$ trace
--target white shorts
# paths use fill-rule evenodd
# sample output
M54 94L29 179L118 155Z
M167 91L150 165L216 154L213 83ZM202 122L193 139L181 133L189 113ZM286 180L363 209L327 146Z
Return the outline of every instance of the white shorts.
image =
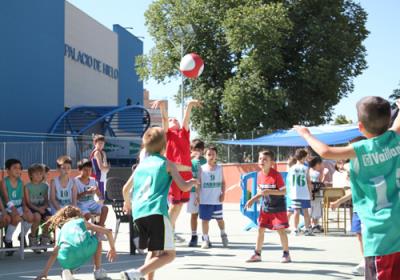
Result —
M196 192L192 192L191 191L189 200L187 204L187 213L196 214L198 214L199 210L199 205L195 205L196 197Z
M313 200L311 200L311 204L310 213L311 218L316 219L318 219L322 217L322 199L321 197L317 197Z
M93 200L85 202L78 202L78 206L81 210L84 215L87 214L87 213L100 215L101 214L101 210L103 206L103 205L100 204Z
M23 210L22 206L21 206L17 208L16 208L19 215L19 216L23 216L24 211ZM10 213L12 213L12 210L8 208L7 207L7 212Z

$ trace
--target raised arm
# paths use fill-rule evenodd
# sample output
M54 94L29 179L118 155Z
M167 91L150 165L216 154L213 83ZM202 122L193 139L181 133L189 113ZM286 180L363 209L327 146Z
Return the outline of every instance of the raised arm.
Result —
M193 186L194 185L198 186L199 185L198 180L194 179L191 179L187 181L184 180L179 173L175 164L169 161L168 160L167 166L167 170L170 174L171 175L173 180L175 181L179 188L180 189L185 192L190 190Z
M331 147L322 142L313 136L308 129L308 128L300 126L294 126L294 128L298 133L301 136L306 140L313 150L323 158L337 160L354 158L356 155L352 146L350 145L343 147Z
M393 123L391 128L390 129L394 131L399 134L400 134L400 112L399 112L396 117L396 118ZM396 99L396 104L399 110L400 110L400 99L398 99L397 101Z
M190 100L188 104L185 111L184 116L183 122L182 123L182 127L186 129L187 130L189 130L190 118L191 113L192 109L192 108L201 106L201 105L200 101L196 100Z
M162 120L162 127L165 132L167 132L169 127L168 118L168 113L166 107L166 100L155 100L151 105L151 109L160 109Z

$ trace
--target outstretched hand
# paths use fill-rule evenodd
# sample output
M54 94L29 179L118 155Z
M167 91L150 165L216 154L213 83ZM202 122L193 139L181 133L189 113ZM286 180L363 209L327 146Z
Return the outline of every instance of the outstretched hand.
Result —
M107 255L106 256L109 262L113 262L116 258L117 256L115 248L111 248L107 253Z
M188 102L188 106L197 107L202 107L202 102L198 100L191 100Z
M161 110L161 107L165 107L165 100L156 100L152 102L151 105L151 109L158 109L160 108Z
M311 133L308 128L303 126L296 125L294 126L293 127L299 135L303 137L311 134Z

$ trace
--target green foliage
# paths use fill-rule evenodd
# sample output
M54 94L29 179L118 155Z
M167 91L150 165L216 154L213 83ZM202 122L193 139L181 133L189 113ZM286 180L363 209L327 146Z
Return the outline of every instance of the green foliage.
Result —
M335 125L346 124L351 124L353 123L351 119L347 119L345 115L339 115L335 118L334 123Z
M366 68L365 49L362 43L368 34L365 25L367 15L360 5L350 0L306 0L301 1L281 0L154 0L146 13L146 24L155 42L155 46L150 53L139 57L137 65L139 74L143 79L154 78L160 83L179 75L178 66L180 59L180 44L190 46L184 53L197 52L205 62L205 70L197 80L185 80L185 96L203 100L204 108L194 110L192 123L201 135L215 135L219 133L234 132L239 138L242 131L249 131L261 125L267 129L286 128L298 123L314 125L329 121L332 115L332 107L353 90L353 78L360 74ZM193 26L193 34L184 28L189 24Z

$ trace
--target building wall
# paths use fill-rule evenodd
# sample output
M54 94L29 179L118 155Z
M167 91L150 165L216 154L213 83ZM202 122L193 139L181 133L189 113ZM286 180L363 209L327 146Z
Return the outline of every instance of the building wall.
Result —
M70 107L80 105L98 106L103 105L118 105L118 41L117 34L113 32L68 2L65 2L65 46L64 50L65 68L65 106ZM80 51L82 56L78 57Z
M113 26L113 30L118 36L118 60L120 73L118 81L119 90L118 103L119 106L132 105L143 105L143 84L136 72L135 67L136 56L143 54L143 43L141 40L134 36L124 28L117 24Z
M13 0L11 1L0 1L0 32L1 36L0 51L0 94L2 98L0 105L0 130L24 131L47 132L53 123L64 109L64 56L63 52L64 46L64 0Z

